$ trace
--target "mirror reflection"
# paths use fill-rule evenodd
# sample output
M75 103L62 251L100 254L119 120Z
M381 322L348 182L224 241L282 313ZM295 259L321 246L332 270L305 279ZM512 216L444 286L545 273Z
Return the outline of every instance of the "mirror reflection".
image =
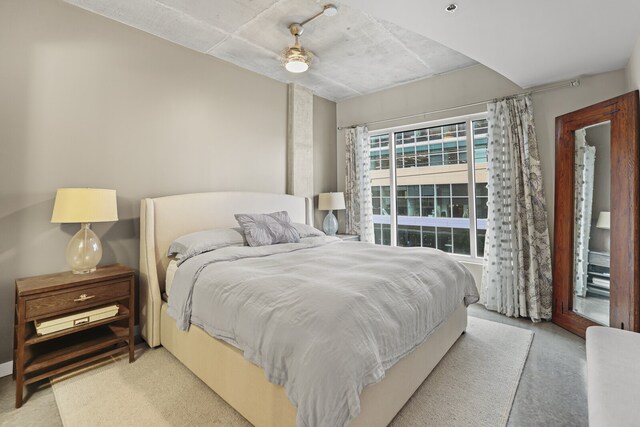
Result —
M610 122L606 122L578 130L575 133L575 175L574 278L573 310L582 316L603 325L609 325L610 269L610 187L611 166L610 155Z

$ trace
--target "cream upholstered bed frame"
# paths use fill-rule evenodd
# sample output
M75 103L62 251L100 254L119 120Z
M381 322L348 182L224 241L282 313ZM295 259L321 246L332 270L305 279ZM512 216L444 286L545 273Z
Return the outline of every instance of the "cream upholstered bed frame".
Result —
M211 192L142 199L140 226L141 241L140 252L140 320L142 336L151 347L160 346L160 314L165 282L165 274L170 259L165 255L171 243L178 237L192 232L215 228L224 228L239 227L233 214L240 213L265 213L286 210L294 222L312 224L313 207L310 199L288 195L263 193L241 192Z
M238 226L233 214L240 213L263 213L286 210L294 222L313 223L313 206L311 200L300 197L278 194L238 192L217 192L180 195L141 200L140 286L140 322L142 336L151 347L162 345L250 422L259 427L282 427L295 425L296 409L287 397L283 387L268 382L262 369L245 360L240 350L210 336L199 327L193 326L186 332L178 330L173 320L166 314L166 304L162 299L166 270L169 260L166 253L171 242L181 235L206 229ZM466 328L467 318L465 306L461 303L457 310L417 349L388 370L384 379L378 383L366 387L361 394L361 413L349 426L386 426L402 407Z

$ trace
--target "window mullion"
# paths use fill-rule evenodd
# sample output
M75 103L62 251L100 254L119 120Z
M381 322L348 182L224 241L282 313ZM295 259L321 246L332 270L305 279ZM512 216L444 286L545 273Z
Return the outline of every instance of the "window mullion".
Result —
M477 235L476 204L475 166L475 150L473 138L473 121L469 119L467 122L467 156L468 172L469 176L468 180L469 184L469 222L470 244L471 246L470 251L471 257L476 258L478 257L477 250Z
M397 246L397 205L396 201L397 193L396 148L395 132L389 132L389 144L390 148L389 153L390 188L390 207L391 211L390 226L390 246Z

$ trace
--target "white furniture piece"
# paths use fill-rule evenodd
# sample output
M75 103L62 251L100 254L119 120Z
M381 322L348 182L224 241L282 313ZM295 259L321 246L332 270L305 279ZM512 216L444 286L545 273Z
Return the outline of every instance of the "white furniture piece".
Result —
M640 426L640 348L640 334L635 332L599 326L588 327L586 332L587 376L589 427L607 427L611 426L622 427Z
M312 225L313 206L310 199L288 195L260 193L219 192L211 193L189 194L141 200L140 297L140 322L142 336L151 347L163 346L249 421L259 427L278 427L295 426L296 409L288 399L283 387L268 382L262 369L246 360L240 350L207 334L204 330L193 324L187 332L179 331L175 321L167 313L167 304L163 298L165 290L165 274L170 260L166 255L168 247L174 239L187 233L214 228L237 227L234 213L245 212L261 213L287 210L293 222L302 222ZM361 413L349 426L366 427L386 426L416 390L466 328L467 320L466 306L461 302L459 307L415 350L388 370L384 379L378 383L365 387L361 394Z

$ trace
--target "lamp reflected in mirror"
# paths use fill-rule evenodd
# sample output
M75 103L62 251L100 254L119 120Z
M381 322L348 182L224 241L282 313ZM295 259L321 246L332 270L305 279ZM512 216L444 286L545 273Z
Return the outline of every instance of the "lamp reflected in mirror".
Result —
M610 177L611 173L610 160L611 156L610 141L610 122L604 122L575 131L575 188L574 259L575 263L574 276L574 296L573 311L581 316L603 325L609 325L610 287Z
M610 251L610 212L602 211L599 215L596 227L603 230L607 230L606 235L607 235L604 241L604 248L608 254Z

